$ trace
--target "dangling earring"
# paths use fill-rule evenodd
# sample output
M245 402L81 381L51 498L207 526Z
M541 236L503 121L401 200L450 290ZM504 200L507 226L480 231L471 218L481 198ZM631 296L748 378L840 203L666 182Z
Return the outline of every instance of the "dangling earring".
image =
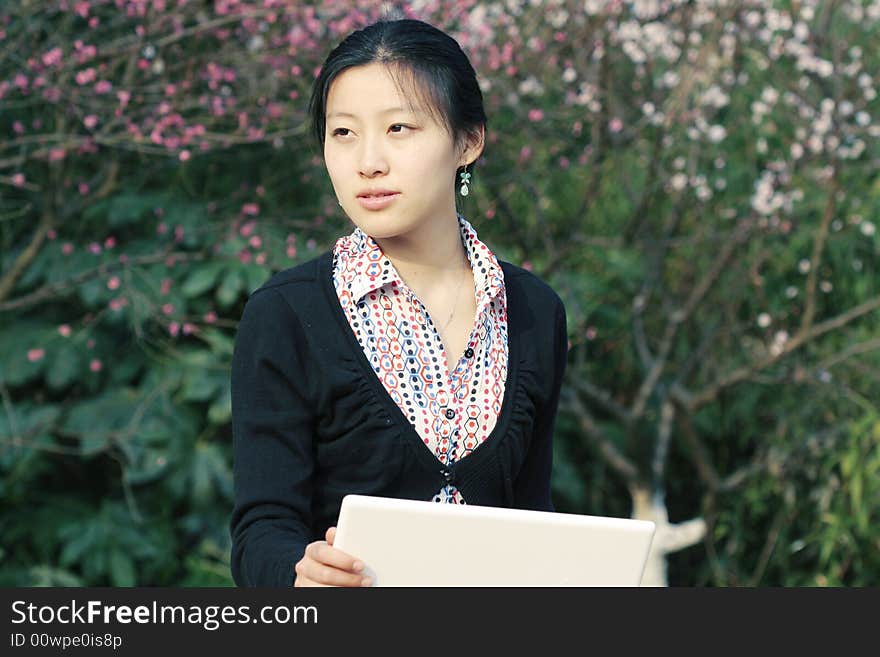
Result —
M467 164L464 169L460 174L460 178L461 186L459 191L462 196L467 196L469 193L469 189L468 184L470 180L471 174L467 172Z

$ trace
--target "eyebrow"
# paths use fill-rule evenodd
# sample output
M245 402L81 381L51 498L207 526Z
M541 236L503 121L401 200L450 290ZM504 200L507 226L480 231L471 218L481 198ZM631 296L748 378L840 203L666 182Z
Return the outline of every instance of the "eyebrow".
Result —
M388 108L378 113L384 115L399 112L411 112L415 114L420 114L419 110L400 107L396 107L392 108ZM357 118L357 116L350 113L337 111L328 114L326 118L328 119L336 117L340 117Z

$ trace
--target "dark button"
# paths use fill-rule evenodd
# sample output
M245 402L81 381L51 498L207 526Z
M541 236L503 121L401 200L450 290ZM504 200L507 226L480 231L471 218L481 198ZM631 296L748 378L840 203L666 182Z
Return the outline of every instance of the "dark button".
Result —
M455 474L453 470L444 468L441 473L447 483L451 485L455 480Z
M472 348L467 348L464 353L465 357L467 358L471 358L474 356L474 352Z
M455 415L455 411L452 409L447 409L445 412L445 417L448 419L453 419Z

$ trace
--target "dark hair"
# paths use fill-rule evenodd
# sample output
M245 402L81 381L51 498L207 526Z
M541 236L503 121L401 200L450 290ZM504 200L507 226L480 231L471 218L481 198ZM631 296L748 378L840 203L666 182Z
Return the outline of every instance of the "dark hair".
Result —
M457 144L467 135L487 125L482 95L473 67L458 43L451 37L435 27L419 20L401 19L397 20L381 20L352 33L330 52L314 82L310 103L310 110L313 131L318 143L323 148L326 125L325 119L327 97L331 84L338 75L348 68L375 63L386 64L400 91L409 90L432 117L447 130Z

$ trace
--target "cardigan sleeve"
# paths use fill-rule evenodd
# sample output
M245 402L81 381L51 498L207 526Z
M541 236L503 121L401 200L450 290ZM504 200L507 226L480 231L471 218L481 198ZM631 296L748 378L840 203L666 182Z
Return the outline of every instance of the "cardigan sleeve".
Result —
M291 586L295 578L294 566L302 557L306 546L311 540L311 478L314 467L313 435L314 417L307 389L308 374L304 362L306 341L301 324L293 309L277 290L267 288L253 293L246 305L237 331L231 374L233 442L234 507L230 523L232 543L231 568L234 581L238 586Z
M527 455L514 483L514 507L534 510L553 511L550 480L551 476L553 450L552 445L554 428L560 394L562 380L566 367L568 347L566 312L563 303L559 299L555 315L553 350L553 370L550 394L547 402L536 419L533 437Z

